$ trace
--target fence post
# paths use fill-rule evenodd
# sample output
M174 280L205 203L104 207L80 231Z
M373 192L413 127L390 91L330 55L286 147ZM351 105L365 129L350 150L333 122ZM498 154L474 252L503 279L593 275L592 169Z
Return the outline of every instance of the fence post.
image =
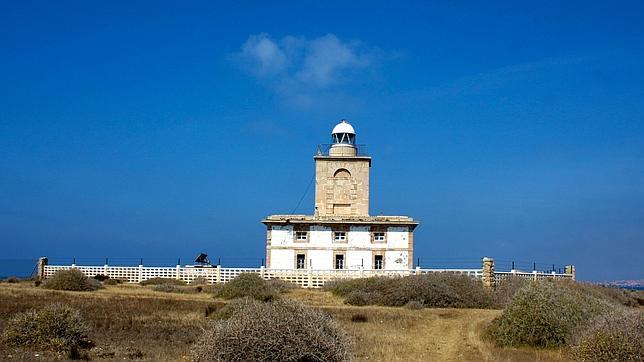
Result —
M535 270L533 270L533 280L536 281L537 279L537 273L539 273Z
M178 280L181 280L180 270L180 266L178 263L176 266L176 274L175 278Z
M311 268L310 267L307 271L308 275L307 288L312 288L312 281L313 277Z
M484 287L489 288L493 288L495 285L494 261L493 258L484 257L482 260L482 280Z
M43 281L45 278L45 267L48 263L48 258L46 257L41 257L38 259L37 272L37 277L39 281Z
M106 262L103 268L103 275L107 276L105 277L109 277L109 275L108 268L107 259Z
M260 276L263 280L265 277L265 269L264 265L261 265L260 268Z
M417 266L416 266L415 270L415 274L417 275L421 275L421 269L419 265Z
M572 280L576 280L576 273L575 266L573 265L566 265L565 268L565 274L568 274L572 276Z
M141 264L139 264L138 269L138 281L139 283L143 281L143 265Z
M217 265L216 280L216 284L222 283L221 282L221 265L219 264Z

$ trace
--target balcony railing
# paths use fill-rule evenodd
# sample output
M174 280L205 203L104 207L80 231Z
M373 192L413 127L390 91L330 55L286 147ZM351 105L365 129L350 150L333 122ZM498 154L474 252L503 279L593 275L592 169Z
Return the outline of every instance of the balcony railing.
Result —
M330 156L329 152L331 148L334 144L318 144L316 152L316 156ZM367 157L369 156L368 152L367 147L366 145L352 145L346 144L347 148L349 146L353 146L356 150L355 156L363 157ZM341 144L339 145L343 145L345 144Z

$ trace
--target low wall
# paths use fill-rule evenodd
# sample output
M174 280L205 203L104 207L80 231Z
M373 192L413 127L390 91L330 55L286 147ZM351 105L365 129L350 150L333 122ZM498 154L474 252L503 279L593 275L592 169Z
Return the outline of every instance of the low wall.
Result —
M197 278L202 278L211 284L225 283L243 273L255 273L266 279L279 279L293 283L305 288L321 288L327 281L350 278L361 278L379 276L398 276L419 275L433 273L447 273L465 275L481 280L488 287L493 286L511 276L535 280L549 278L563 278L574 279L574 273L559 274L555 273L533 272L529 273L513 271L507 272L494 271L489 264L491 259L485 258L482 269L424 269L420 268L400 270L302 270L296 269L280 270L261 268L224 268L220 266L204 267L181 266L169 267L151 267L140 265L131 267L106 265L102 266L64 265L48 265L46 257L39 260L39 277L45 280L61 270L78 269L89 277L101 275L114 279L120 279L130 283L135 283L154 278L164 278L175 279L190 283Z

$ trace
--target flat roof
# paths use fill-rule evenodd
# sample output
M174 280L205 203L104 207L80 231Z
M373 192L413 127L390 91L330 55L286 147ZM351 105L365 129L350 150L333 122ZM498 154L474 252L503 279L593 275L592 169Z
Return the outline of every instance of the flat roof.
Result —
M268 224L282 224L286 223L301 224L309 223L322 224L375 224L398 225L405 225L416 226L420 223L409 216L386 216L382 215L376 216L360 216L350 215L342 216L338 215L330 216L321 216L294 214L282 214L278 215L270 215L263 219L261 223Z

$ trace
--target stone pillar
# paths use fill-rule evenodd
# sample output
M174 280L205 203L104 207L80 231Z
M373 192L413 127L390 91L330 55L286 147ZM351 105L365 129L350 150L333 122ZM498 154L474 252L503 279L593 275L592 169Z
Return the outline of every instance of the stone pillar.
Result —
M216 284L222 283L221 282L221 265L217 265L216 280Z
M181 276L180 271L181 266L178 263L176 266L176 273L175 277L177 280L181 280Z
M565 268L565 274L573 275L572 276L572 280L576 280L576 269L574 265L566 265Z
M265 268L262 264L262 266L260 266L260 276L263 280L265 277Z
M421 270L420 266L416 266L415 273L415 275L421 275Z
M482 280L484 287L489 288L493 288L495 285L494 261L494 258L490 258L484 257L482 260Z
M45 267L48 263L48 258L46 257L41 257L38 259L37 272L37 280L42 281L45 279Z

